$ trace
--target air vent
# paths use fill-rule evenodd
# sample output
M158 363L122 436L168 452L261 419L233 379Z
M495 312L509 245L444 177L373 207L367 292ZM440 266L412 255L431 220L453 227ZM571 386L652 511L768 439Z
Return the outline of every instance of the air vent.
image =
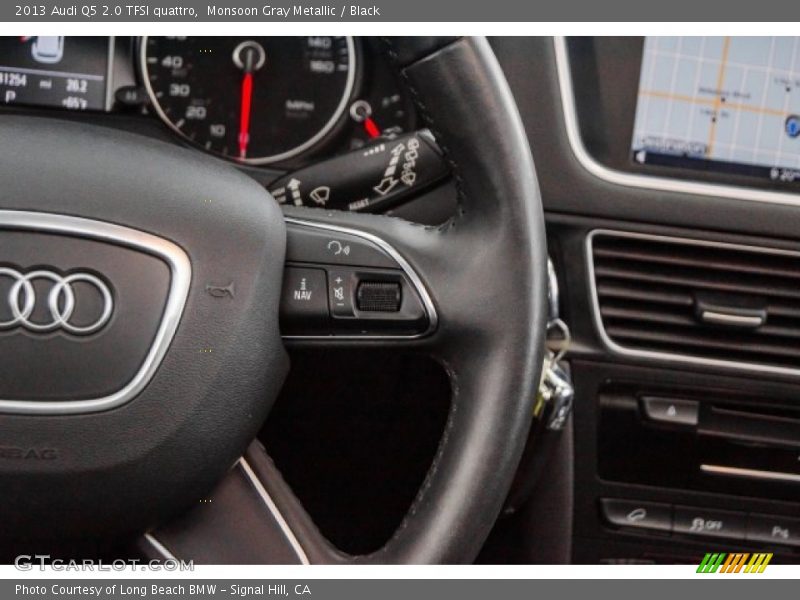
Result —
M596 322L608 346L617 353L741 368L800 374L800 252L669 237L598 230L591 233L588 239L589 258L595 291L594 305Z

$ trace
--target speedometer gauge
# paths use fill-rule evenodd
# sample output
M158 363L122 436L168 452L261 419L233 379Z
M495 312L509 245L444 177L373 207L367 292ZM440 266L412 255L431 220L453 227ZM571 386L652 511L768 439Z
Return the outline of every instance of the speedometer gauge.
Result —
M291 158L316 145L333 129L346 110L354 87L356 54L351 37L177 37L146 37L141 40L141 71L154 111L173 129L190 141L211 152L245 163L264 164Z

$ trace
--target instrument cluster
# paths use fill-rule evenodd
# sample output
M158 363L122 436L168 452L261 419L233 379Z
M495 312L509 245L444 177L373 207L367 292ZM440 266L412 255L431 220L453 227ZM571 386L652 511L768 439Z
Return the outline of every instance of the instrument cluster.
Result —
M132 38L110 37L19 36L0 38L0 104L4 110L44 111L53 110L95 114L136 116L158 122L177 141L242 165L295 169L314 159L330 157L414 131L417 121L411 98L373 39L342 36L278 37L204 37L176 36Z

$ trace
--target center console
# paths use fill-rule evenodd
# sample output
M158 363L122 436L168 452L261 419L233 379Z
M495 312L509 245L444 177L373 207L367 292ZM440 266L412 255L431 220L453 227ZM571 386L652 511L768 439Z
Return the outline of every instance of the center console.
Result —
M570 499L564 493L546 514L552 523L560 505L572 514L572 561L580 563L636 562L698 565L708 552L768 552L776 563L800 563L800 188L795 173L800 164L800 134L794 117L800 113L800 76L791 63L800 42L792 38L585 38L494 39L494 46L518 102L531 144L546 213L549 251L559 279L562 317L571 328L573 341L568 354L574 386L574 476ZM534 549L542 532L525 523L527 544Z

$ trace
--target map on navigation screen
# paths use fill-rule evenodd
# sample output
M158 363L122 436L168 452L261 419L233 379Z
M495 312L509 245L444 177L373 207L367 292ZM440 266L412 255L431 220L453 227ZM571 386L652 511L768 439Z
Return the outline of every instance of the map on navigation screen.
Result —
M693 168L761 177L777 181L800 182L800 37L646 37L644 47L632 144L632 159L637 163Z

